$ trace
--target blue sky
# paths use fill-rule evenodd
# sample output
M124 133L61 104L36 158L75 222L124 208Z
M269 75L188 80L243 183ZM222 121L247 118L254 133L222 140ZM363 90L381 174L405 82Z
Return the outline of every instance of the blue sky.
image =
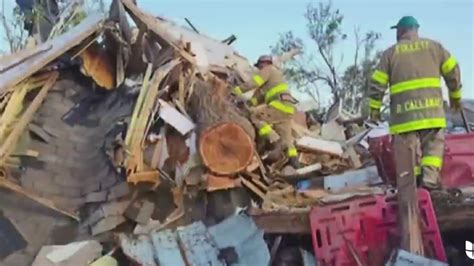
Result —
M139 6L155 14L164 16L185 24L184 18L188 17L200 31L218 39L223 39L234 33L238 38L234 45L238 51L252 61L261 54L270 53L269 47L277 41L279 33L292 30L301 37L307 37L304 16L305 8L310 1L301 0L168 0L138 0ZM360 27L362 31L373 30L382 33L382 40L378 43L377 48L382 50L393 44L395 40L395 32L389 29L391 25L396 24L399 18L405 15L412 15L416 17L421 25L419 35L440 41L457 58L462 69L464 89L466 97L474 98L473 82L474 66L474 44L473 40L474 24L474 9L472 0L342 0L333 0L333 6L340 9L344 16L344 28L347 33L351 34L355 25ZM344 44L338 47L338 52L345 52L345 58L351 57L354 49L352 40L348 39Z
M290 30L304 39L307 35L304 16L305 8L310 1L302 0L138 0L139 6L148 12L175 20L179 23L185 24L184 18L188 17L200 31L218 39L223 39L234 33L238 37L237 41L233 44L240 53L253 62L260 54L270 53L270 47L278 40L278 34ZM373 30L382 33L382 40L378 41L377 49L383 50L395 42L395 31L388 29L391 25L395 24L401 16L412 15L416 17L421 25L419 35L440 41L457 59L462 69L462 79L464 86L464 97L474 98L473 82L474 70L474 7L473 0L333 0L333 6L340 9L344 16L344 30L351 36L354 26L359 26L362 31ZM338 47L338 53L344 53L346 59L352 57L353 51L353 40L349 39ZM7 6L15 0L6 0Z

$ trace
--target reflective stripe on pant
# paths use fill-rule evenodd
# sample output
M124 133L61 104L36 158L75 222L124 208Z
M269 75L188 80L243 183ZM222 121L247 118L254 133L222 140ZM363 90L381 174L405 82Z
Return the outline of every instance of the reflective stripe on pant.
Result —
M444 129L429 129L416 131L395 135L398 138L404 138L409 142L415 142L417 147L417 159L415 171L415 174L422 174L424 183L432 185L438 184L440 181L440 171L442 166L442 162L444 149L444 142L445 138L444 133ZM397 146L394 146L395 157L397 153Z
M292 123L293 115L283 113L273 108L266 105L262 105L251 109L252 114L251 117L251 121L257 126L260 136L265 137L269 135L272 129L280 136L280 140L284 146L286 150L286 155L289 157L297 157L297 152L295 148L294 141L292 134Z

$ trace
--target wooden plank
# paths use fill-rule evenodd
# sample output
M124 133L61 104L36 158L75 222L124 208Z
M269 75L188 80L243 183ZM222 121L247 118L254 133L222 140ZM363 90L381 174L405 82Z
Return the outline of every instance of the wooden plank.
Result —
M263 199L265 198L265 193L263 192L256 186L251 182L246 179L242 177L240 179L243 185L249 189L257 195Z
M136 120L132 130L130 139L126 138L129 141L127 147L131 155L131 159L127 163L128 173L139 172L143 170L143 156L142 143L145 139L148 122L153 114L154 106L156 102L160 85L166 75L179 63L179 59L175 59L155 70L153 77L143 95L143 103L136 113L134 109L134 116Z
M60 213L72 218L77 221L80 221L80 219L77 215L70 211L63 209L59 207L52 201L48 199L43 198L31 192L26 190L20 186L8 180L7 180L5 176L0 176L0 187L3 187L28 198L40 204L41 205Z
M152 183L156 186L158 186L161 182L161 180L159 178L160 175L158 171L147 171L145 172L133 173L129 175L127 181L136 184L140 182L147 182Z
M195 128L195 126L193 122L180 112L178 111L172 106L166 102L160 99L159 98L160 107L159 114L162 119L168 124L169 124L183 135L185 135Z
M37 55L47 51L51 49L53 45L47 45L49 46L45 46L23 49L13 54L10 54L3 56L0 57L0 73L2 73L16 66Z
M20 114L23 109L23 101L26 95L28 86L29 86L29 82L27 81L20 84L15 88L14 87L13 92L9 100L6 105L5 109L0 119L0 141L3 142L7 136L13 125L15 121Z
M299 139L296 143L298 147L318 152L332 154L330 155L342 156L343 152L344 152L341 145L337 142L323 140L306 136L304 137Z
M399 136L395 136L394 141L394 147L396 147L396 152L397 156L395 156L397 177L397 188L398 192L397 197L398 201L399 225L401 236L400 248L415 254L422 255L424 254L422 238L420 226L420 220L417 196L416 181L414 170L416 159L417 144L407 138Z
M322 169L322 165L320 163L316 163L302 168L297 169L296 172L297 175L303 175L311 173Z
M58 76L58 72L54 72L40 91L35 98L28 107L19 120L15 125L12 131L8 136L5 141L0 148L0 165L2 165L14 149L16 144L22 133L25 129L41 105L47 94L49 90L55 83Z
M206 187L206 191L210 192L220 190L228 189L233 188L239 185L239 179L237 179L225 176L217 176L210 174L208 174L206 180L207 185Z
M268 234L270 233L281 234L309 234L311 233L309 217L309 211L303 212L271 212L255 211L251 210L250 214L258 227Z
M151 161L150 166L153 169L157 169L161 160L163 148L166 140L163 136L155 145L153 152Z
M143 80L142 86L141 86L139 95L135 103L135 106L133 111L131 120L129 125L128 128L125 141L125 146L129 147L134 134L136 125L138 118L138 116L140 112L148 89L148 85L152 72L152 64L148 64Z

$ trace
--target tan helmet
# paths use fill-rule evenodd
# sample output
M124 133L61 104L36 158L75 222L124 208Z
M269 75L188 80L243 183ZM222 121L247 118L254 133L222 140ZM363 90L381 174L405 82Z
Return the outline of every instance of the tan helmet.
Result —
M261 55L258 59L257 63L254 64L254 66L257 66L259 63L264 62L273 63L272 57L269 55Z

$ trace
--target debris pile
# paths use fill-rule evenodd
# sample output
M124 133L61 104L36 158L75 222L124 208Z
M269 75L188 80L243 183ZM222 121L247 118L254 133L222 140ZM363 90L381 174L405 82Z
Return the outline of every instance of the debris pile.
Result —
M0 60L0 86L2 115L0 127L2 172L1 185L53 210L76 220L73 224L75 234L66 245L40 246L54 242L49 235L34 243L25 236L32 251L24 256L35 256L34 265L116 265L120 259L141 265L265 265L274 260L277 248L270 253L263 235L271 233L285 234L309 231L308 213L314 206L343 201L357 196L383 194L389 183L380 177L368 150L367 137L370 131L355 125L348 127L345 121L355 120L335 107L323 121L315 121L309 112L297 112L292 127L302 168L294 169L287 165L287 160L278 144L278 135L270 144L260 140L249 117L251 109L230 94L231 88L250 78L254 70L246 59L234 51L227 41L217 41L162 18L145 13L130 0L114 0L108 18L90 16L68 32L42 44ZM25 247L23 239L8 254ZM301 251L307 261L312 259L308 252ZM48 120L52 112L56 115L56 122ZM276 59L281 62L295 51ZM127 16L131 18L135 27L130 26ZM72 242L92 238L96 240Z

